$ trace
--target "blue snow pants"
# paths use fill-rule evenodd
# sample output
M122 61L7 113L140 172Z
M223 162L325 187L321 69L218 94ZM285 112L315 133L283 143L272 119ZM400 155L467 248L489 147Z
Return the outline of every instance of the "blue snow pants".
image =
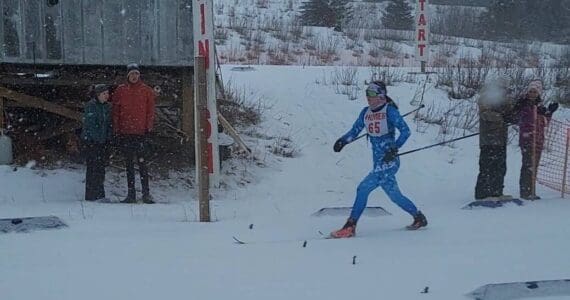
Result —
M402 194L398 186L395 176L399 168L399 161L395 161L391 163L382 165L381 168L376 168L365 177L358 186L356 197L350 217L350 218L357 222L366 207L369 195L371 192L380 186L388 196L392 202L393 202L414 217L417 213L418 209L411 200Z

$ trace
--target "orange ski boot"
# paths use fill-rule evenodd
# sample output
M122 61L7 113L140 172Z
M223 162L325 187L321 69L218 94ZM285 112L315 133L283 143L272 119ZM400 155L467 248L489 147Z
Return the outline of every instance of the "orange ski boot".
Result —
M347 238L354 237L356 233L356 222L353 220L349 218L346 223L341 229L331 232L330 235L331 238Z

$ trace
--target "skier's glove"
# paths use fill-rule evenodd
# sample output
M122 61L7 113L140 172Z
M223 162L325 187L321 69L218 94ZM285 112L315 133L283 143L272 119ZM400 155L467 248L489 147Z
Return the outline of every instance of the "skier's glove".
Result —
M537 113L540 115L546 115L547 111L546 107L542 106L538 106L537 109Z
M392 161L397 157L398 153L398 149L396 148L392 148L387 151L386 152L383 158L383 162L387 163Z
M550 104L549 103L548 110L549 111L551 115L552 114L559 108L559 104L555 102L554 102Z
M334 152L340 152L342 149L347 143L341 138L335 142L335 143L333 147Z

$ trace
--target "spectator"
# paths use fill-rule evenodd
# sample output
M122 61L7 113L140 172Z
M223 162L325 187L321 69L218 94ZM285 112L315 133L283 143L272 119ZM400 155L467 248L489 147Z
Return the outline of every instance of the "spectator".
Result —
M541 80L534 80L529 84L525 94L518 100L515 106L515 113L518 120L519 130L519 145L521 149L522 157L522 163L520 177L520 197L526 200L537 200L541 198L536 195L535 185L537 170L543 148L545 135L545 129L553 114L558 108L558 103L551 103L547 109L544 105L542 97L543 89Z
M96 84L92 91L92 97L86 105L84 110L82 138L83 146L83 153L86 159L85 201L89 201L106 200L104 187L105 175L105 168L108 162L108 158L109 142L112 136L111 119L111 106L108 104L109 94L108 86L101 84Z
M147 162L148 154L148 142L149 136L152 130L155 116L155 94L152 88L146 85L140 78L140 72L138 64L129 64L127 67L127 83L121 85L114 91L112 99L113 107L113 126L116 136L118 145L126 161L128 193L122 203L137 203L135 184L135 159L138 164L142 188L142 202L149 204L155 203L150 195L149 182L149 175Z

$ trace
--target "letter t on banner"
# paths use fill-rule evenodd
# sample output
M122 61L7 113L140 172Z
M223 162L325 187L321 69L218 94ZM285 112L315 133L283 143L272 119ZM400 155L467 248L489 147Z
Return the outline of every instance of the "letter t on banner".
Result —
M428 0L417 0L415 21L416 29L416 33L415 37L417 45L416 48L416 59L421 62L421 72L425 74L425 66L428 60L429 52L428 45L429 47L429 17L428 10L429 4Z
M213 0L192 0L193 17L194 49L194 57L201 56L205 58L206 75L207 83L207 106L209 118L208 117L209 127L200 129L199 124L195 126L196 130L206 130L208 134L207 144L208 152L208 160L209 182L210 187L215 188L219 187L220 168L218 138L218 125L216 99L216 86L214 40ZM200 112L195 105L195 114ZM197 133L194 138L198 139ZM195 104L197 99L195 96ZM195 117L195 120L199 119Z

